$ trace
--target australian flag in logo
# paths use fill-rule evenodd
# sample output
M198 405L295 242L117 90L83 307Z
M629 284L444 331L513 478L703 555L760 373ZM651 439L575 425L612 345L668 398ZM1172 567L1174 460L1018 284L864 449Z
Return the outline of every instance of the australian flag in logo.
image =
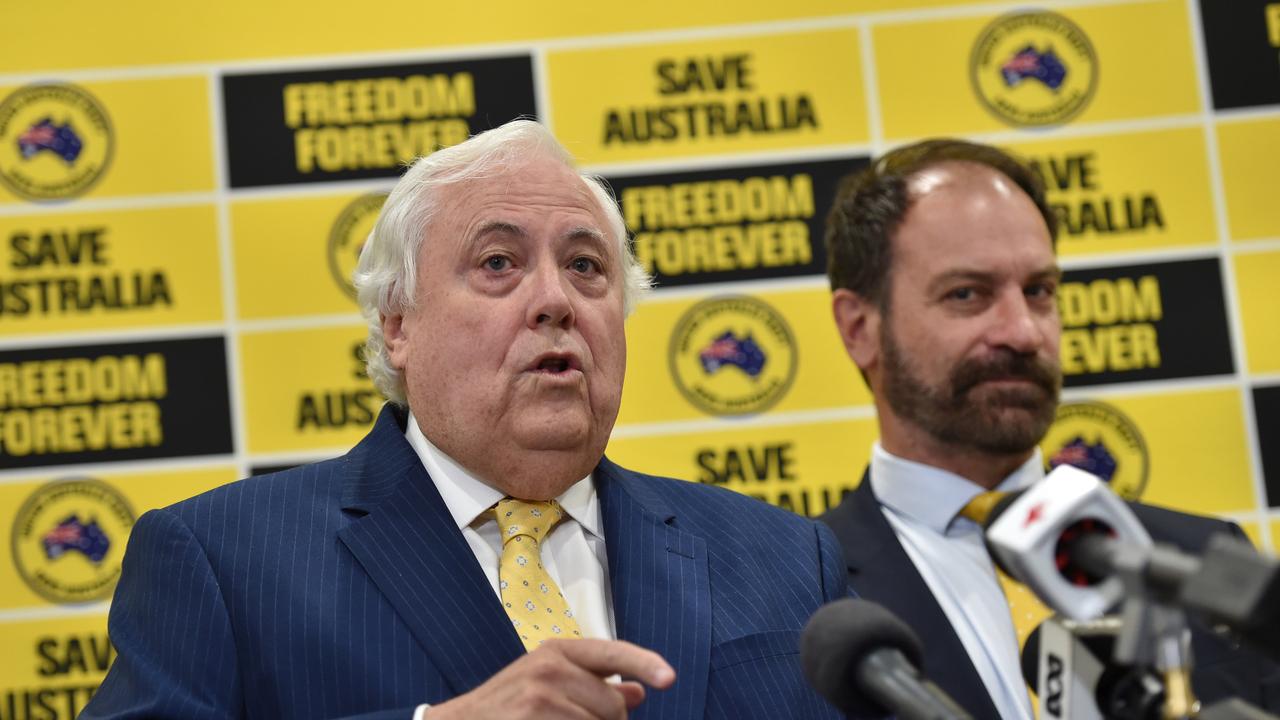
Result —
M763 351L748 332L744 338L736 338L731 330L727 330L699 352L699 359L706 373L710 375L726 365L736 366L749 376L754 377L758 376L762 370L766 361L766 357Z
M1117 461L1103 443L1087 444L1081 436L1077 436L1052 455L1049 461L1050 469L1062 465L1070 465L1090 473L1109 483L1117 470Z
M81 553L94 563L100 563L110 548L110 541L95 519L87 524L83 523L76 514L72 514L43 536L43 543L46 555L51 560L55 560L67 552L73 550Z
M1038 80L1055 92L1062 84L1068 71L1051 47L1041 53L1029 44L1018 52L1001 66L1001 73L1007 86L1014 87L1027 78Z
M62 125L55 125L50 117L46 117L23 132L18 139L18 145L24 159L29 159L41 151L49 151L59 156L68 164L72 164L80 154L82 147L82 141L69 123Z

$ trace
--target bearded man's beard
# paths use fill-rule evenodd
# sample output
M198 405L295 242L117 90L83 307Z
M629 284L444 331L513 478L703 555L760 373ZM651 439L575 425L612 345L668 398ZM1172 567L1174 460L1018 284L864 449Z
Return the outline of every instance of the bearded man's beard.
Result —
M884 364L883 387L886 401L898 416L920 427L933 437L947 444L1007 455L1024 453L1035 447L1044 436L1054 419L1061 385L1061 374L1057 366L1032 354L1019 354L1004 348L991 358L965 360L953 368L943 386L929 386L919 375L897 343L888 323L883 323L884 332L881 350ZM1028 385L996 388L981 386L986 380L1023 379L1030 381Z

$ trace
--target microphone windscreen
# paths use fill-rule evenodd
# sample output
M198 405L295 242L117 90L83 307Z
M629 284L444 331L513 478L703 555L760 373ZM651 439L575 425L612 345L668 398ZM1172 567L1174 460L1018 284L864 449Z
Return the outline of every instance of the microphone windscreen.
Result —
M1038 682L1039 670L1040 638L1042 625L1037 625L1028 636L1025 641L1020 658L1021 670L1026 683L1033 693L1039 694Z
M812 686L831 703L851 718L879 718L890 713L855 685L855 671L866 657L877 650L898 649L917 669L921 665L923 654L921 643L913 631L900 619L880 604L857 598L844 598L823 606L809 619L801 638L801 659L804 671Z

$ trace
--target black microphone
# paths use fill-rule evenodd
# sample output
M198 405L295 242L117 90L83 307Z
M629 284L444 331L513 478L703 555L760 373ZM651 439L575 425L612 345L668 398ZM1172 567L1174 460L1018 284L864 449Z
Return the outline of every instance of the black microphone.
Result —
M1021 655L1022 673L1029 687L1039 697L1042 719L1067 718L1071 720L1162 720L1165 691L1160 678L1148 668L1118 664L1111 661L1118 629L1103 622L1070 627L1055 619L1048 619L1033 630L1026 640ZM1047 687L1041 688L1042 676Z
M863 599L846 598L824 605L810 619L801 637L801 658L804 671L811 685L832 704L851 718L881 718L894 713L903 720L973 720L945 692L923 677L918 669L923 655L919 639L906 624L882 606Z

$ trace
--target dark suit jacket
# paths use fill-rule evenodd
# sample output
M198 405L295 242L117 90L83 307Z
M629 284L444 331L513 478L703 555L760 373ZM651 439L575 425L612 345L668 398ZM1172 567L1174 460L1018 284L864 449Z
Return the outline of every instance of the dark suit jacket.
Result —
M915 630L925 645L924 673L977 718L999 718L995 707L958 636L884 516L868 479L864 474L863 482L836 507L819 518L834 530L844 550L850 586L858 595L886 606ZM1196 693L1206 703L1236 695L1249 702L1275 711L1280 703L1280 676L1273 664L1245 650L1233 647L1193 622L1193 649L1196 665L1193 682ZM1224 531L1242 535L1237 525L1134 503L1130 506L1156 542L1172 543L1191 553L1202 552L1211 535Z
M143 516L133 530L108 624L119 657L82 718L320 718L359 715L409 720L417 703L440 703L479 685L525 652L495 594L418 458L403 436L404 417L385 409L370 434L345 457L239 482ZM633 718L831 718L838 714L806 686L798 658L798 638L805 621L820 605L847 593L839 547L827 527L717 488L632 473L602 459L594 474L602 514L617 636L661 653L676 669L677 682L669 691L652 691Z

